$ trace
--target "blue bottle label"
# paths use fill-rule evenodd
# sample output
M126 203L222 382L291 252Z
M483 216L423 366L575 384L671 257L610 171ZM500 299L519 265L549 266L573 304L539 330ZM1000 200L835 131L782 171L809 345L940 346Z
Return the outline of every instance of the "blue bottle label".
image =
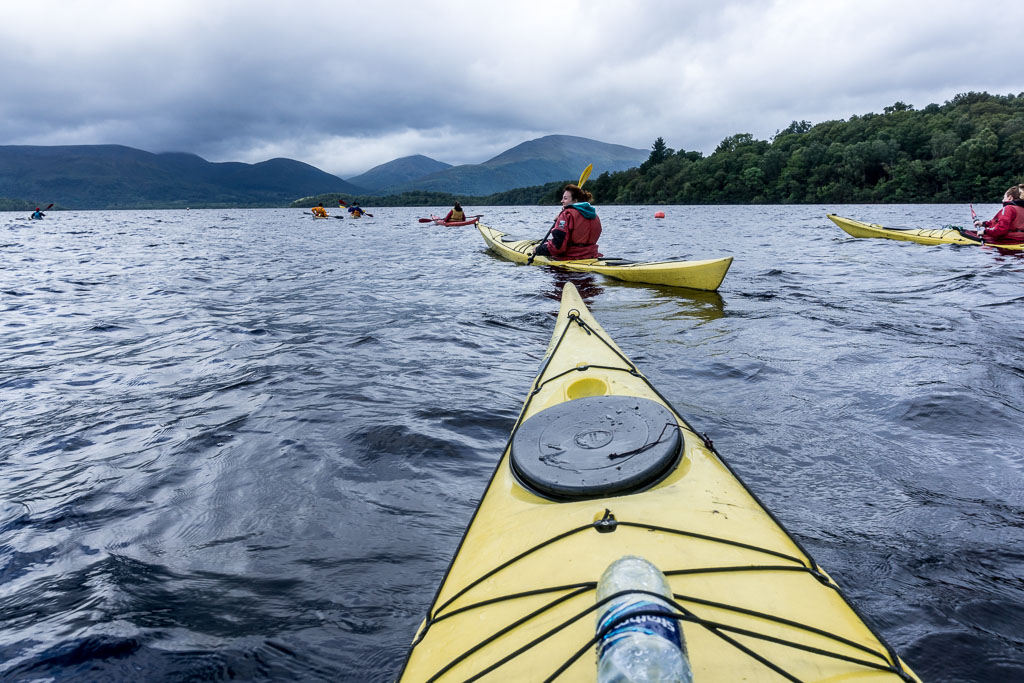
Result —
M603 657L606 650L632 633L639 632L664 638L682 650L682 638L679 622L667 615L675 614L665 604L648 600L638 600L614 604L602 617L598 625L598 632L602 631L615 621L615 627L604 635L599 643L598 658ZM638 612L652 612L655 611L663 612L667 616L660 616L652 614L639 614L632 616Z

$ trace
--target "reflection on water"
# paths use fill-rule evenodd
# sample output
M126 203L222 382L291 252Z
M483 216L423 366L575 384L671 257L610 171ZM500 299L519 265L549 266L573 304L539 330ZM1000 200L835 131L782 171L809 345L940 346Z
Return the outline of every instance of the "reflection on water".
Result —
M616 287L641 288L648 291L649 296L635 305L639 309L651 309L642 314L666 318L695 318L708 323L725 315L726 306L724 296L717 292L615 281Z
M562 291L566 283L570 282L574 284L586 304L590 306L595 298L601 295L604 291L599 282L603 277L587 273L579 273L551 268L551 288L544 292L544 296L549 299L560 302Z
M669 207L660 221L649 207L602 207L602 251L636 259L737 257L718 293L663 288L491 259L476 231L420 227L421 209L370 208L374 221L315 221L289 210L58 212L31 223L18 214L0 218L0 633L0 678L11 680L391 680L505 444L548 342L561 289L573 281L608 332L658 388L717 448L926 681L1024 681L1024 468L1020 443L1024 366L1020 253L849 238L824 217L829 211L884 225L963 223L963 206L927 206ZM493 225L514 235L544 235L556 207L475 207Z

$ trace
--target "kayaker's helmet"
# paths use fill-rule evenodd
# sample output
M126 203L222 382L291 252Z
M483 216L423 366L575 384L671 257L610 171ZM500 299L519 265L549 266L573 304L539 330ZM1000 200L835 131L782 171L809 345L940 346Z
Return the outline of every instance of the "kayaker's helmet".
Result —
M40 211L40 207L36 206L38 207L35 207L35 211Z

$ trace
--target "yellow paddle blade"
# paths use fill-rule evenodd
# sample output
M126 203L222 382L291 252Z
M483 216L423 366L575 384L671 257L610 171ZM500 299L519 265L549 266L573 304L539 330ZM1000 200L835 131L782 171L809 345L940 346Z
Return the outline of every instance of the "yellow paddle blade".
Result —
M581 174L579 181L577 184L578 187L582 188L584 184L589 177L591 173L593 166L592 164L588 164Z

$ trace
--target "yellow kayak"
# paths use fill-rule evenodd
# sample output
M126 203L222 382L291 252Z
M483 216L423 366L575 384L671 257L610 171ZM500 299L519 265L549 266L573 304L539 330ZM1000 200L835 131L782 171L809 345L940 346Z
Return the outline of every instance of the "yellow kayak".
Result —
M725 464L706 437L700 436L662 397L593 318L571 283L566 284L552 340L502 457L413 642L401 674L402 681L545 681L594 681L596 676L595 631L595 584L607 566L624 555L639 555L656 565L668 579L679 612L694 683L749 681L820 681L824 682L920 681L855 610L838 587Z
M608 258L561 261L539 256L533 260L532 265L547 265L578 272L593 272L624 281L714 291L718 289L732 262L732 257L716 259L692 261L637 262L622 259ZM516 263L527 264L534 248L541 240L512 240L504 233L478 222L477 227L490 250L502 257Z
M930 245L945 244L980 245L985 244L1002 249L1017 250L1024 249L1024 243L994 243L984 242L979 238L974 230L963 230L951 227L941 228L889 228L876 224L869 224L827 213L829 219L851 236L863 238L883 238L913 242Z

